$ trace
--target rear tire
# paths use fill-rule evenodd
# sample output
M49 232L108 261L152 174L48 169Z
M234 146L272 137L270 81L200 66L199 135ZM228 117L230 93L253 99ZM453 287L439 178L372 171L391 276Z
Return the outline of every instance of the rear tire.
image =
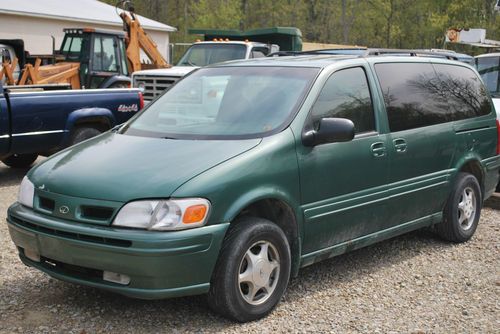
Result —
M480 186L475 176L467 173L459 173L454 187L451 193L445 208L443 222L435 226L438 234L444 239L453 242L459 243L467 241L473 236L477 227L480 217L480 213L482 205L482 195Z
M71 137L70 142L70 146L74 145L83 141L89 139L98 135L104 132L99 129L92 127L85 127L81 126L83 127L77 127L74 131Z
M290 275L291 261L290 249L286 236L278 226L267 220L259 218L247 217L236 222L230 228L226 235L211 281L210 290L208 296L208 303L214 311L228 318L241 322L251 321L264 317L273 310L280 300L286 289Z
M6 165L12 168L26 168L32 165L34 161L38 158L38 154L13 154L4 159L2 159L2 162Z

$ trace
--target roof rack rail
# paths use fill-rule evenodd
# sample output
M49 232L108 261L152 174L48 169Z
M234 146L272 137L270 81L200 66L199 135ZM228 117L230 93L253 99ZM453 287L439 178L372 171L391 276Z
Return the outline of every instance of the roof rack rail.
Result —
M368 49L364 47L354 47L350 48L342 48L322 49L302 51L280 51L269 54L268 57L294 56L307 55L341 55L346 56L344 55L362 56L367 55Z
M394 55L405 56L424 57L445 58L451 60L459 60L458 56L454 52L432 51L413 49L383 49L370 48L367 55L374 56Z
M435 51L412 49L397 49L375 48L363 48L344 48L324 49L305 51L280 51L272 53L267 56L272 57L293 56L308 55L348 55L361 57L372 56L406 56L423 57L444 58L458 61L460 60L457 54L453 51L447 52L441 50Z

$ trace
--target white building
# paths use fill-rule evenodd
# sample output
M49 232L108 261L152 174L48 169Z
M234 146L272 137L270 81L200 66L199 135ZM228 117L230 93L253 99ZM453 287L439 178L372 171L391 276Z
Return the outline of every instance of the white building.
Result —
M0 39L24 39L26 50L33 54L52 54L52 35L55 39L55 50L59 49L64 35L63 28L82 28L86 27L122 31L123 27L121 18L117 15L115 7L96 0L0 0ZM168 61L169 33L177 30L175 28L153 20L138 15L139 21L146 32L155 42L164 58Z

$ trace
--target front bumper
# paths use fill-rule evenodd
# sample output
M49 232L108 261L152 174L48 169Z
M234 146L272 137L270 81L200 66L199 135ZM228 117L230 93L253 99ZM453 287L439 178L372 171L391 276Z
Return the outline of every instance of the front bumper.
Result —
M37 213L15 202L9 209L7 221L12 240L18 248L20 257L25 264L36 268L60 280L105 289L132 297L144 299L157 299L206 293L209 288L210 278L217 259L224 236L229 224L218 224L184 231L166 232L156 232L91 225L71 222ZM124 285L103 280L103 270L129 276L130 283ZM38 262L33 253L41 258Z

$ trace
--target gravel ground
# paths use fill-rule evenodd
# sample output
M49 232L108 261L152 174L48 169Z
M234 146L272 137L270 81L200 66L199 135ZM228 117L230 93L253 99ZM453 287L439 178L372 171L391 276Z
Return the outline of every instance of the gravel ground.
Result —
M73 285L55 280L33 269L27 268L19 261L5 224L6 208L15 200L19 183L26 170L11 170L0 164L0 333L88 333L213 332L236 333L310 332L419 333L500 333L500 211L485 207L476 236L466 244L456 245L443 242L427 231L418 231L302 269L298 278L292 280L282 301L271 315L262 320L245 324L235 324L211 313L203 296L156 301L141 301L90 288Z

